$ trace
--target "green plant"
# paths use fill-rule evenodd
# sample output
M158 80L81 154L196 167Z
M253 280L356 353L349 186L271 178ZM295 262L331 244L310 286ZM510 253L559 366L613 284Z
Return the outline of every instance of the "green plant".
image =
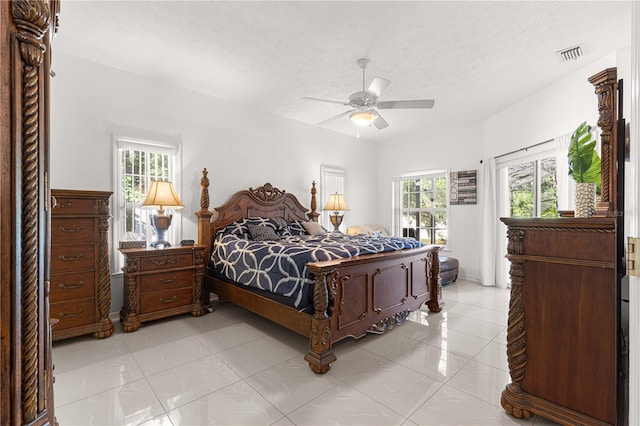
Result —
M568 152L569 168L569 175L578 183L595 183L599 188L601 180L601 161L596 149L596 141L592 134L588 125L584 121L578 127L571 136L571 144Z

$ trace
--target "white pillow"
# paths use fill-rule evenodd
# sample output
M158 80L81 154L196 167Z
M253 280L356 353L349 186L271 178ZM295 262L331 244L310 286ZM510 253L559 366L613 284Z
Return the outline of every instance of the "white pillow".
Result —
M303 220L302 225L309 235L323 235L326 233L322 227L318 222L310 221L304 221Z

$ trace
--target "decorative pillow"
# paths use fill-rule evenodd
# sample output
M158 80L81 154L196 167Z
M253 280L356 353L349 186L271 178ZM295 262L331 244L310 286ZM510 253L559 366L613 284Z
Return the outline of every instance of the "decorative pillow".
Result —
M318 222L309 221L307 222L301 222L302 225L306 231L309 235L324 235L326 232Z
M258 241L273 241L280 240L281 238L272 227L264 225L249 224L247 225L250 234L253 240Z
M374 231L369 231L368 234L371 237L384 237L382 231L376 230L372 230Z
M307 235L307 233L305 229L302 225L300 221L292 221L294 222L290 222L288 227L291 234L292 235Z
M289 223L282 217L277 217L273 219L276 224L277 224L278 228L276 229L276 233L281 236L291 236L292 234L289 228Z

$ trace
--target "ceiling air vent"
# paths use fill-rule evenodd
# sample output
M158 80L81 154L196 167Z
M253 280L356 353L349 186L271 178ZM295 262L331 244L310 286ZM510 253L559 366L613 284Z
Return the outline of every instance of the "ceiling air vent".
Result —
M578 45L557 51L556 53L558 57L561 62L565 62L579 59L584 55L583 44Z

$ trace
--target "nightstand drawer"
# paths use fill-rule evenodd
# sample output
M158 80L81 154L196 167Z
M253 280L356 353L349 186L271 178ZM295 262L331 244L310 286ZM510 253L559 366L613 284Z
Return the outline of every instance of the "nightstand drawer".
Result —
M83 272L64 274L51 274L50 302L53 303L84 298L94 297L95 283L94 285L95 274L92 270L87 272Z
M68 328L91 324L95 321L95 302L93 298L79 301L77 300L67 302L53 303L51 305L51 317L54 318L59 319L59 323L56 325L56 329L60 330Z
M141 271L149 271L154 270L188 266L193 265L193 257L192 253L174 254L167 253L160 256L155 256L143 257L141 263Z
M174 290L159 291L141 295L141 312L146 313L164 310L176 307L184 306L193 303L193 287Z
M70 198L64 198L55 194L53 194L56 198L56 204L51 211L52 216L72 215L83 214L96 214L96 202L94 199Z
M184 270L182 271L171 271L142 276L140 282L140 288L143 293L165 290L176 289L184 287L192 288L193 278L193 270Z
M95 244L76 244L78 245L60 246L53 246L51 249L51 270L58 272L67 272L85 270L94 270L95 266Z
M96 237L95 222L93 218L56 218L52 220L51 233L51 239L56 245L61 244L84 242L94 242Z

